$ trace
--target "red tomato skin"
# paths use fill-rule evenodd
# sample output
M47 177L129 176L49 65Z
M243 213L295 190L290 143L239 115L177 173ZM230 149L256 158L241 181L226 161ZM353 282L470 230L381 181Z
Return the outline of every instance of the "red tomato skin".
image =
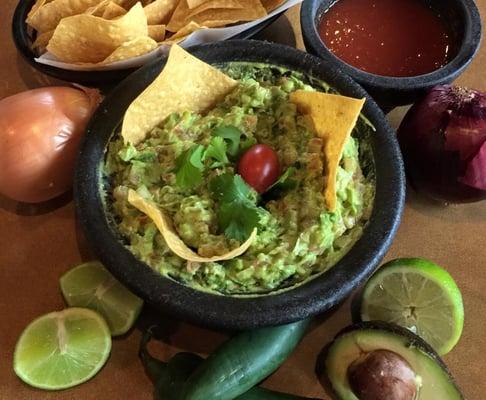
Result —
M253 188L259 193L263 193L277 180L280 175L280 165L277 153L269 146L264 144L256 144L251 147L243 154L238 163L238 172L249 186Z

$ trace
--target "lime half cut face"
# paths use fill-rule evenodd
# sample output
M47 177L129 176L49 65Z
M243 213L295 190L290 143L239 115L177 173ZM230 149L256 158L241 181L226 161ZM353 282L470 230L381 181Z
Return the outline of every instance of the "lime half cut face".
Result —
M437 265L427 260L416 258L404 258L391 261L380 268L365 286L362 297L361 316L363 321L379 320L397 324L407 328L421 337L426 341L441 355L448 353L456 344L461 336L464 320L464 311L461 293L455 282L448 272Z
M77 385L90 379L102 368L109 356L111 348L111 337L109 329L103 318L92 310L80 308L69 308L62 311L49 313L38 318L28 325L21 335L16 345L14 356L14 371L25 382L34 387L51 390L65 389Z

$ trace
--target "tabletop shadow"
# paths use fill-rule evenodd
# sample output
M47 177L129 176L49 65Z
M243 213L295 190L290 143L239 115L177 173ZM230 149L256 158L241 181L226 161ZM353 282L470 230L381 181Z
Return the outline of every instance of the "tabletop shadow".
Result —
M146 304L137 322L137 328L143 333L150 329L154 332L154 337L165 345L193 353L204 354L208 354L215 350L219 345L231 335L231 332L214 330L201 327L184 322L170 317L150 305Z
M29 203L19 202L0 195L0 209L4 209L8 212L21 216L37 216L50 213L68 204L72 199L72 192L69 191L51 200L38 203Z
M339 400L339 399L332 388L332 386L326 372L325 363L326 358L332 342L330 342L324 346L322 350L318 354L314 372L317 378L325 392L326 392L327 396L333 400Z
M457 224L468 222L482 222L486 221L486 212L485 201L480 202L466 203L459 203L455 204L438 201L418 192L409 185L411 184L407 184L406 197L406 206L411 208L421 214L439 220L447 220L448 223Z
M96 257L92 251L90 246L84 234L79 218L75 214L75 228L76 242L77 248L83 262L91 261L96 259Z
M282 44L287 45L292 47L296 47L296 40L295 35L290 22L285 14L283 14L274 22L254 36L252 39L259 40L263 40Z
M16 61L18 74L26 86L30 89L47 86L51 86L66 85L66 82L61 81L51 77L42 73L37 70L27 62L25 60L20 54L17 54Z
M163 345L189 352L194 353L207 355L214 351L225 341L233 335L239 332L209 329L177 320L163 314L155 308L150 305L146 304L136 324L136 328L143 333L150 329L153 333L154 339L160 341ZM307 335L311 333L335 314L341 305L339 304L324 313L313 318L308 330Z

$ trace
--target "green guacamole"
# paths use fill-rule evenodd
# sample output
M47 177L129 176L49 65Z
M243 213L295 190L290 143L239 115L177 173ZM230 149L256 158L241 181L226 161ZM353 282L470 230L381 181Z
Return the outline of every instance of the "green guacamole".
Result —
M308 81L300 74L262 64L232 63L223 67L226 73L239 81L239 86L220 103L203 116L189 111L171 115L136 146L125 145L119 135L115 135L108 148L105 167L107 182L107 206L129 250L138 258L163 275L200 290L229 295L238 295L266 293L294 286L332 267L352 246L361 235L372 208L374 193L373 167L366 138L372 128L360 119L344 149L337 176L337 206L335 212L325 211L323 191L323 174L324 156L321 139L315 137L307 117L300 115L288 98L289 93L298 89L328 91L326 84ZM267 144L277 152L282 171L292 168L292 186L274 193L258 195L258 236L245 253L231 260L205 263L188 262L172 253L152 221L128 203L127 194L130 188L153 202L169 216L182 240L201 255L207 257L223 254L239 246L242 242L226 236L218 224L217 211L219 202L209 188L210 179L225 173L236 174L237 156L222 166L212 160L204 160L203 181L191 188L178 186L176 176L176 163L184 152L196 145L208 146L216 127L235 126L242 134L239 146L240 154L253 143Z

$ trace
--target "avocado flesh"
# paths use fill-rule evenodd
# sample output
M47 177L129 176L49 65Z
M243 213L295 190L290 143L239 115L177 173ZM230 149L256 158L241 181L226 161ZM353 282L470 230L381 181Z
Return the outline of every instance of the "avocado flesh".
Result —
M447 400L461 400L463 397L449 376L448 372L444 370L434 357L415 345L409 338L392 332L374 329L359 329L344 334L337 337L330 347L326 359L326 368L327 374L333 388L342 400L360 400L352 391L347 376L347 369L351 363L364 353L380 349L392 351L402 356L410 365L416 374L419 387L417 400L432 400L436 399Z

